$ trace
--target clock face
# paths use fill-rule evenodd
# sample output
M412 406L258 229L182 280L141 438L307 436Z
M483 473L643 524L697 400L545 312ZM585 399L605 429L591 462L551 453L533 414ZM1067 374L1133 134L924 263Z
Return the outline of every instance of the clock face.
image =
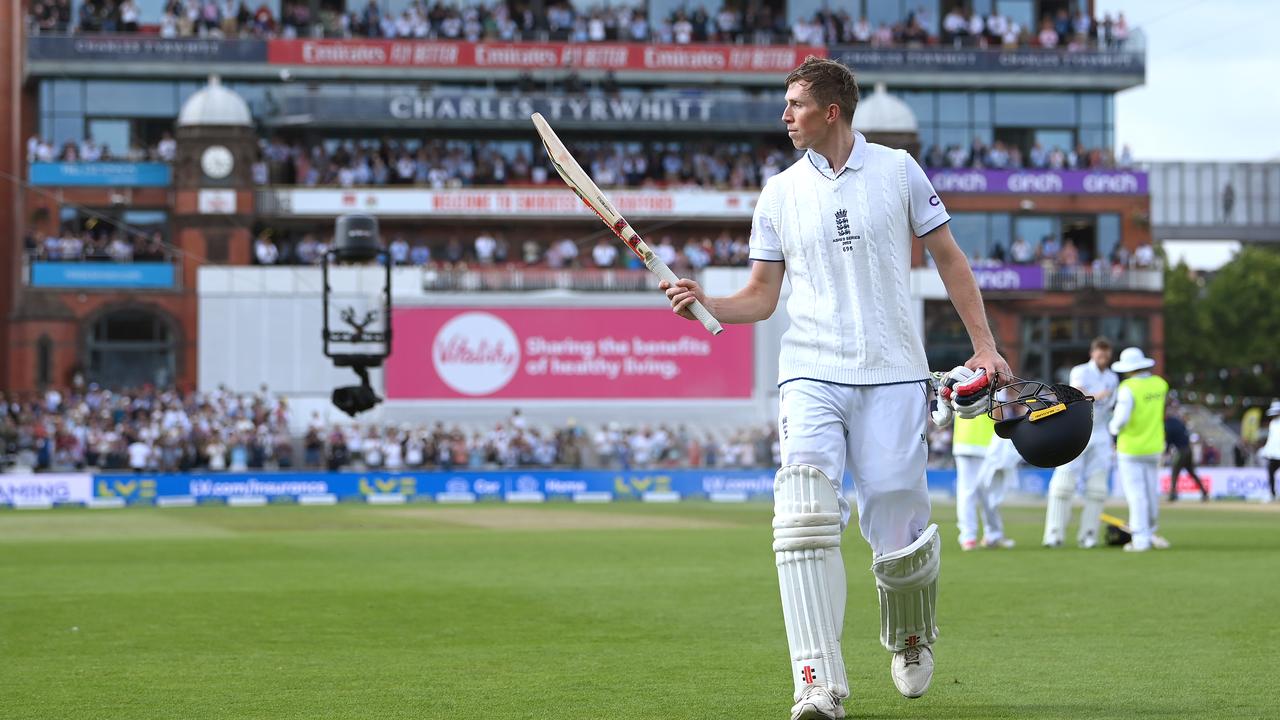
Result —
M222 179L228 177L234 168L234 157L230 150L224 146L216 145L207 148L203 151L200 161L201 168L208 177L215 179Z

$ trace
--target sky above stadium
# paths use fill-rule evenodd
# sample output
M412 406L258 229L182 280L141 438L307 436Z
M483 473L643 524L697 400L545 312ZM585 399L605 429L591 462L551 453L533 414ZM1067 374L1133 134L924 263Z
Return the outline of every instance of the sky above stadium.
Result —
M1280 134L1275 131L1280 115L1280 94L1274 87L1280 75L1280 44L1275 35L1279 10L1274 0L1096 0L1096 14L1124 12L1130 28L1142 27L1148 47L1145 86L1120 93L1116 101L1116 135L1118 148L1127 143L1139 160L1280 160Z

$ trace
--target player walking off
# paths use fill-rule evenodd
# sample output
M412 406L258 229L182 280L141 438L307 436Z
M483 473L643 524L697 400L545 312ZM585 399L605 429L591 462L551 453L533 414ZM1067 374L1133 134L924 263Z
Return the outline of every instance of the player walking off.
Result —
M1149 371L1156 361L1146 357L1140 348L1130 347L1122 351L1119 359L1111 368L1123 378L1118 387L1114 412L1109 427L1111 434L1117 437L1118 473L1130 510L1129 521L1132 541L1124 546L1125 551L1140 552L1155 548L1164 549L1169 546L1168 541L1157 535L1160 493L1158 482L1159 463L1165 448L1164 415L1168 384L1165 380Z
M979 517L989 531L998 521L992 520L992 514L996 511L987 495L987 489L979 480L979 472L987 455L987 449L996 437L996 421L984 414L972 419L956 418L951 438L951 454L956 459L956 524L960 529L960 550L968 551L978 547L978 523Z
M840 485L845 472L852 474L861 532L871 546L880 606L882 645L892 654L891 673L898 690L908 698L923 695L931 682L940 542L931 515L925 479L929 368L911 308L909 281L912 235L922 238L972 339L975 356L944 378L947 400L935 420L950 422L952 413L971 418L986 410L989 377L1010 372L996 350L973 275L947 224L949 216L922 170L907 152L869 143L850 126L859 95L853 74L838 62L810 57L787 77L783 120L794 146L807 152L794 164L768 181L756 205L750 242L753 265L746 286L729 297L708 298L696 282L686 279L661 284L677 314L692 319L687 307L697 298L721 323L750 323L768 319L777 307L785 273L793 288L786 307L791 325L782 338L779 358L781 467L775 478L774 545L794 686L792 720L844 717L843 701L849 694L841 643L847 586L840 544L852 511Z
M1077 537L1078 547L1087 549L1097 546L1100 529L1100 516L1109 491L1108 487L1114 456L1112 436L1108 429L1119 381L1118 375L1109 368L1112 358L1112 345L1106 338L1098 337L1091 344L1089 361L1071 368L1069 384L1094 398L1093 431L1084 452L1073 461L1054 470L1049 486L1043 542L1045 547L1056 548L1063 544L1072 509L1072 500L1080 480L1084 479L1084 500Z

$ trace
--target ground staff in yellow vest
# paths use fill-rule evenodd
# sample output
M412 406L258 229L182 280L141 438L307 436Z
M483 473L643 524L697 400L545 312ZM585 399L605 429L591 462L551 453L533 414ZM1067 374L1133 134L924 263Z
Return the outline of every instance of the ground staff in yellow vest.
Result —
M1133 539L1124 550L1141 552L1154 548L1168 548L1168 542L1157 533L1160 495L1158 485L1159 463L1165 447L1164 414L1168 385L1164 379L1150 372L1156 361L1146 357L1138 347L1124 349L1111 369L1123 377L1118 388L1115 410L1108 429L1117 441L1118 476L1129 505L1129 525Z
M986 413L971 419L955 418L953 430L953 455L955 460L957 476L956 484L957 520L961 548L967 551L977 547L979 514L988 530L992 524L990 513L995 510L988 507L986 495L979 481L979 471L994 434L994 422Z

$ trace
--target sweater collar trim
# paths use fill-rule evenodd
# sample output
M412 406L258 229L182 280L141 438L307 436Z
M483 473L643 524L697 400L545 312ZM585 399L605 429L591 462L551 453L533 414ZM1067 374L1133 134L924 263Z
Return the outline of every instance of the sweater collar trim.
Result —
M867 141L862 133L854 131L854 146L847 161L841 169L841 174L846 168L856 171L861 169L864 165L867 152ZM813 166L829 179L838 178L840 173L835 173L825 157L811 149L806 151L806 155Z

